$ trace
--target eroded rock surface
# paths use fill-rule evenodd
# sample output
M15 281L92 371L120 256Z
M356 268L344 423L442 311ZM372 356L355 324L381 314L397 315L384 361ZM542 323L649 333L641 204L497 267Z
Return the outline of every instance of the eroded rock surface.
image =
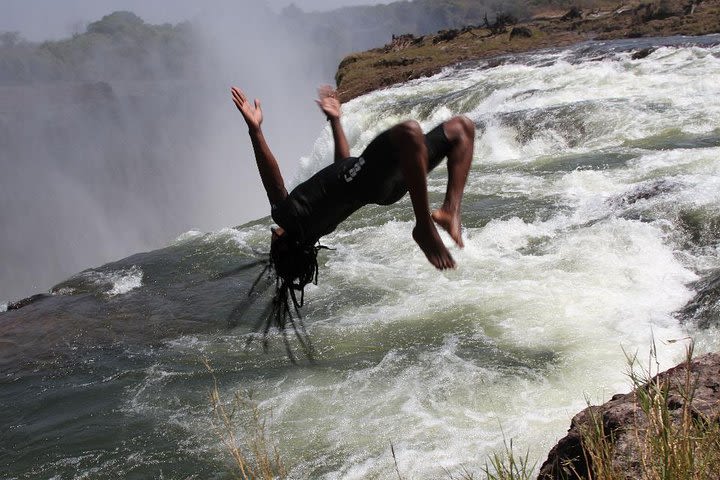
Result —
M647 436L648 419L638 403L637 391L613 396L611 400L600 406L590 406L573 417L568 434L557 443L540 469L539 480L572 479L587 478L588 469L592 468L583 452L583 431L594 428L594 421L601 425L607 438L613 437L612 463L616 470L622 473L626 479L642 479L642 442ZM690 377L686 362L656 376L652 381L669 387L668 399L667 403L671 421L679 423L687 397L680 393L685 389L689 378L695 387L689 410L693 418L714 422L720 420L720 354L714 353L695 358L690 364Z

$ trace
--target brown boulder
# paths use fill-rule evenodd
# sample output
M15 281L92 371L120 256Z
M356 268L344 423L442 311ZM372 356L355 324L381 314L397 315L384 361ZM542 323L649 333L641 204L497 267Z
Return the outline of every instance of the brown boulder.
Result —
M593 431L604 435L611 447L609 455L613 470L619 474L619 478L632 479L642 479L643 457L647 452L644 442L649 432L649 420L639 402L644 393L668 390L664 398L670 423L677 424L682 421L683 412L688 413L695 419L700 419L706 422L718 422L720 418L720 354L714 353L695 358L689 365L685 362L654 377L650 382L627 394L618 394L602 406L590 406L573 417L568 434L557 443L540 469L539 480L588 478L588 470L593 468L586 453L588 442L586 433ZM694 387L694 394L689 396L685 393L688 383ZM686 406L687 398L691 401Z

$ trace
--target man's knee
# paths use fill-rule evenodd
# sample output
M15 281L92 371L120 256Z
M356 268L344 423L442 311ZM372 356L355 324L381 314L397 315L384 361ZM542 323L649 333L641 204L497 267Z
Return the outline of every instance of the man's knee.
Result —
M446 135L451 143L474 141L475 131L475 125L469 118L463 115L459 115L452 118L445 123L444 128Z
M424 135L418 122L413 120L408 120L395 125L391 130L391 137L394 141L399 142L407 143L424 144Z

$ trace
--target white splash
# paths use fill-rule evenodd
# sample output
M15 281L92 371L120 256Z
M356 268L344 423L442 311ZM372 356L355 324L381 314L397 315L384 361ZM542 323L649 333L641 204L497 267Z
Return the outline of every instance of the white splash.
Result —
M102 290L103 293L111 297L126 294L142 286L143 272L141 268L137 266L133 266L129 268L115 271L102 271L92 270L81 274Z
M183 233L178 236L173 242L173 244L178 244L193 240L203 236L203 232L196 230L190 230Z
M143 272L139 267L134 266L128 269L112 273L108 278L112 284L112 287L108 293L108 295L112 296L125 294L142 286Z

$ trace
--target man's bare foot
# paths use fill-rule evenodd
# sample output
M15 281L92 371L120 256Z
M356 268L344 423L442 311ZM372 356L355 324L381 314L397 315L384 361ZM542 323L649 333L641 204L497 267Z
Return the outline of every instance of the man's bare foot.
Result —
M455 262L439 236L435 226L429 221L426 226L419 224L414 227L412 235L414 239L432 265L441 270L455 268Z
M451 213L441 208L434 211L431 215L433 220L448 233L455 242L461 249L464 245L461 234L461 222L459 213Z

